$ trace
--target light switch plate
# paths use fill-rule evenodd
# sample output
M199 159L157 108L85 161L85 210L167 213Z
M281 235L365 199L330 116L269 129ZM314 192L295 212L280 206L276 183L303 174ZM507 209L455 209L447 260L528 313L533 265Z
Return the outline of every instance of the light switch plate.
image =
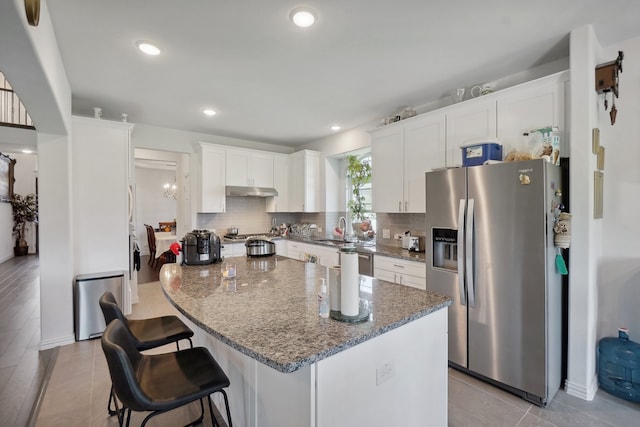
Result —
M383 229L383 235L382 237L386 239L389 239L390 237L390 230L388 229Z

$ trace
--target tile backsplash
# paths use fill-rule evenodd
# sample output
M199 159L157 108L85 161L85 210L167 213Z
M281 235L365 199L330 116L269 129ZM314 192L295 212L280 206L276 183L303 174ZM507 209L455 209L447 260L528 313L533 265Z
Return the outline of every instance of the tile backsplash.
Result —
M288 224L299 223L315 224L322 230L319 234L330 235L334 227L336 227L340 216L345 216L345 212L293 213L266 213L266 199L258 197L226 197L226 213L197 213L197 228L215 230L218 235L223 236L229 227L237 227L240 234L258 234L267 232L271 229L273 217L277 224L286 223ZM425 214L383 213L377 213L376 218L377 243L393 246L401 246L401 241L392 239L395 234L402 234L409 229L413 236L425 236L425 227L426 221ZM383 229L390 229L390 239L383 239Z
M408 230L412 236L426 236L426 218L425 214L407 213L376 213L376 239L377 243L387 245L401 247L402 241L393 239L395 234L399 234L403 235ZM383 229L390 229L390 239L383 238Z

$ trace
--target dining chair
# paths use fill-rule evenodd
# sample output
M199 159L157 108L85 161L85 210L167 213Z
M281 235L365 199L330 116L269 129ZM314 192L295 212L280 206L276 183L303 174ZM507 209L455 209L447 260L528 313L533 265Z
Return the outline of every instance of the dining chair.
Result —
M135 340L124 323L119 318L108 325L101 339L102 346L107 362L115 396L116 411L120 427L130 425L131 412L152 412L140 423L142 427L153 417L199 400L201 409L200 417L188 425L196 425L202 422L204 415L204 397L208 402L209 412L214 426L219 425L213 413L211 395L220 392L224 397L228 426L232 427L228 398L224 389L230 385L228 377L207 349L203 347L191 348L175 352L149 355L140 353L136 346ZM121 401L122 407L118 405L117 400Z
M147 233L148 244L150 253L150 257L148 263L155 267L157 261L156 254L156 244L155 231L153 227L145 223L145 226Z

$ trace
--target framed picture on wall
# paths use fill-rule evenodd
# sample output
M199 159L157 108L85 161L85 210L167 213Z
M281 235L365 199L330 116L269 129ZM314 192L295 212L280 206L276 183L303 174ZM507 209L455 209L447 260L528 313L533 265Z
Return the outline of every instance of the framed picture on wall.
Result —
M14 167L16 160L11 158L5 154L0 153L0 202L9 202L13 199L14 193Z

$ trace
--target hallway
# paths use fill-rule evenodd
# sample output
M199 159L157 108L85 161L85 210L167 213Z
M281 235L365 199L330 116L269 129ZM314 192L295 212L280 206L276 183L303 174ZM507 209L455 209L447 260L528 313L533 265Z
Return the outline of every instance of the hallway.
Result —
M58 348L39 352L40 332L40 295L39 260L36 254L22 257L17 257L0 264L0 412L2 416L2 425L19 427L31 425L35 420L30 419L34 405L40 400L44 382L50 375Z

